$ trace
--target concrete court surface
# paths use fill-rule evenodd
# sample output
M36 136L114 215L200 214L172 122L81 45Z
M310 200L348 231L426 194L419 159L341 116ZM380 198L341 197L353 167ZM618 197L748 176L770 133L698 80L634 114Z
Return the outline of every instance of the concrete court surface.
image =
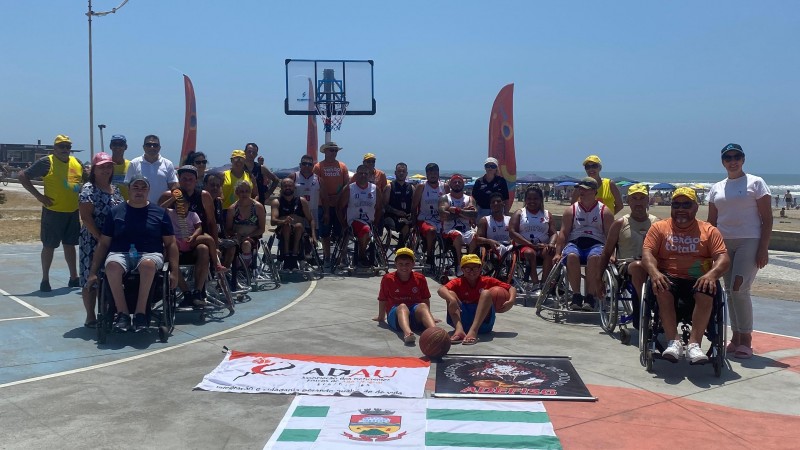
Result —
M108 345L98 349L91 330L84 331L82 306L77 291L63 289L68 277L61 253L57 253L51 277L54 293L39 294L38 246L34 245L2 246L10 262L0 276L0 320L0 331L3 343L0 359L0 448L262 448L290 404L292 396L215 393L191 389L223 359L223 347L244 351L345 355L421 356L418 347L404 346L397 335L373 322L379 278L329 276L317 282L287 282L277 290L257 292L231 316L224 315L201 324L191 320L180 322L168 345L140 335L112 336ZM450 354L501 355L568 355L598 402L548 402L544 403L564 448L672 448L675 444L721 448L795 448L800 434L800 328L791 325L800 314L800 303L766 299L756 299L756 329L793 336L758 333L754 338L756 356L749 360L729 359L721 378L714 378L711 365L694 367L682 360L678 365L656 360L653 375L640 366L636 346L624 346L601 330L595 317L557 324L535 315L534 309L519 306L498 317L493 334L483 335L477 346L454 346ZM774 253L763 276L781 280L793 275ZM434 293L439 285L430 280L433 313L439 319L445 318L444 302ZM435 370L432 366L426 392L432 391ZM786 262L797 255L786 254Z

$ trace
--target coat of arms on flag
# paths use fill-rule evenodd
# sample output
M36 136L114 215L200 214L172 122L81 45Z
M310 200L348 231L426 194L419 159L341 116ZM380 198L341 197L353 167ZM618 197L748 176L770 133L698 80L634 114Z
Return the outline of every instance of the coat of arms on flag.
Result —
M503 449L560 449L561 445L542 403L536 402L483 401L471 400L359 398L337 397L297 396L264 448L272 450L305 449L343 450L371 448L440 449L471 448L478 449L492 448Z

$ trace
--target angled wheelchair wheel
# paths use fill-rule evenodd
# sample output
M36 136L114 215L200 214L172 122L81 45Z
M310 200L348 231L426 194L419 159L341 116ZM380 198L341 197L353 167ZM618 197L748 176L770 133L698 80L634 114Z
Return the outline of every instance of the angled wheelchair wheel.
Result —
M599 309L601 322L601 326L607 333L612 334L617 326L619 306L617 302L617 295L618 291L617 278L611 269L607 267L604 271L602 276L602 280L604 287L604 293L603 298L599 299Z
M107 341L107 337L110 332L113 325L113 313L109 309L109 303L112 301L110 288L106 279L103 277L98 279L98 285L100 286L98 294L98 303L96 315L97 319L97 326L96 330L97 334L97 340L98 344L105 344Z
M559 291L562 287L562 273L564 268L563 261L559 261L552 269L543 284L536 303L536 313L540 314L543 309L561 309L556 306L560 303L560 296Z
M726 295L719 281L717 285L719 299L715 298L716 303L711 320L714 321L713 325L714 334L711 338L711 348L708 355L713 367L715 377L721 377L722 369L725 365L727 332L726 314L725 310L726 306Z
M376 274L381 274L379 272L388 273L388 262L387 251L382 242L379 236L376 236L373 232L372 240L372 244L374 248L375 266Z
M649 280L647 286L642 295L640 302L639 335L640 364L645 367L648 372L652 372L653 358L653 339L655 338L653 334L653 312L648 296L650 292Z

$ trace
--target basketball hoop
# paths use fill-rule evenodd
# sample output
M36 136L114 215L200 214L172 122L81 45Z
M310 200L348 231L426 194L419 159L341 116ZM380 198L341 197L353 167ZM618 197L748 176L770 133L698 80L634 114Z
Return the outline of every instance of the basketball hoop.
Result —
M349 102L342 100L323 100L314 102L317 109L317 114L322 118L323 124L327 130L328 126L332 130L339 130L341 126L344 117L346 113Z

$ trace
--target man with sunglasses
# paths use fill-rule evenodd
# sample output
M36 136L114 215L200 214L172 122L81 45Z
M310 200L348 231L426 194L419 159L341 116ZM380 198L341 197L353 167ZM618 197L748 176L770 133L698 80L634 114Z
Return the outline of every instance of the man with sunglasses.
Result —
M602 169L602 163L598 155L590 155L582 162L587 176L595 180L598 186L597 193L597 199L609 208L614 215L622 210L624 206L621 194L616 184L607 178L601 178L600 173ZM572 195L572 202L577 201L578 193L576 188Z
M124 153L127 149L127 141L125 135L112 135L110 143L110 148L112 156L112 161L114 165L114 169L112 179L112 184L116 185L125 200L129 199L128 192L128 186L125 182L126 174L130 164L129 160L125 159Z
M178 187L178 179L176 171L172 162L166 158L160 155L161 146L159 137L155 135L149 135L145 137L143 145L144 154L131 160L128 169L126 173L125 182L129 183L132 178L138 175L142 176L147 179L150 185L148 200L152 203L157 205L161 194L165 191L171 191Z
M70 274L69 287L79 287L79 280L77 270L77 257L75 247L78 243L80 230L79 208L79 195L83 182L83 168L81 162L71 154L72 142L67 135L59 135L55 137L53 153L40 159L19 174L19 183L43 205L41 219L40 239L43 245L41 253L42 276L40 292L50 292L49 273L55 251L62 243L64 247L64 255ZM44 187L44 195L32 184L31 180L42 176Z
M322 212L320 208L320 192L321 182L319 176L313 172L314 162L313 157L306 154L301 157L298 171L289 174L288 178L294 180L296 195L305 199L308 203L310 211L316 224L316 234L319 235L319 221L321 220ZM307 228L311 224L306 224Z
M375 184L379 192L383 193L388 183L388 181L385 172L376 168L376 155L372 153L365 153L361 162L370 169L368 177L368 182ZM356 176L354 173L349 182L352 183L356 181Z
M510 198L506 179L500 175L499 168L499 162L495 157L490 157L485 160L484 167L486 172L485 175L475 180L472 192L474 198L478 209L477 217L483 217L491 215L491 211L490 198L493 193L500 193L503 197L505 205L504 211L505 215L509 213L512 202Z
M691 332L685 352L691 364L705 364L708 359L700 344L710 319L718 281L729 268L730 262L722 236L718 229L707 222L696 219L698 207L695 190L682 186L673 192L670 218L652 224L644 240L642 256L642 262L651 280L652 288L657 300L663 328L669 344L662 354L662 358L675 363L685 353L677 331L676 305L679 299L686 301L694 298Z

